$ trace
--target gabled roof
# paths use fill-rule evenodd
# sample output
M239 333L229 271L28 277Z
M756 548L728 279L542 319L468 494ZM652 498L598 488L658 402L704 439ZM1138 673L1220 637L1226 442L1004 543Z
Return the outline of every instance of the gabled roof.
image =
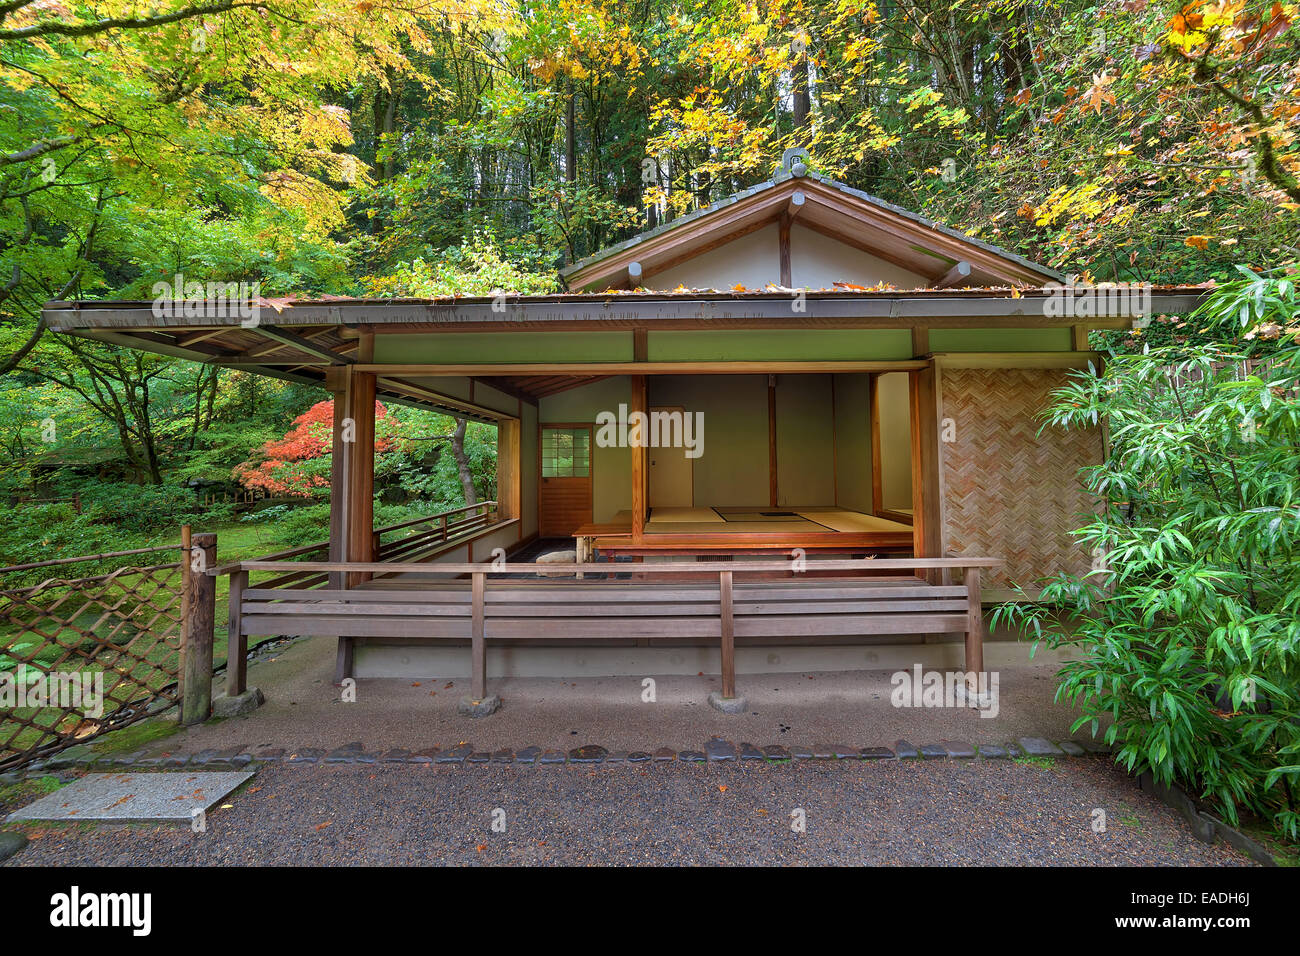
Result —
M838 182L810 172L797 176L783 170L780 176L602 250L560 271L569 289L631 288L638 284L629 278L628 265L638 263L645 278L784 218L928 278L933 286L942 282L959 262L968 263L970 272L944 284L977 287L1007 285L1041 286L1045 281L1065 281L1063 274Z

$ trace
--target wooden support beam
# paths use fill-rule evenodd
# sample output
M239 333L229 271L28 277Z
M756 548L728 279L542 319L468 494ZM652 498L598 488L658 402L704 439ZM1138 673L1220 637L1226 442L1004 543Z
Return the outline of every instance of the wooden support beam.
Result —
M644 328L633 329L633 343L634 361L640 363L648 361L648 330Z
M935 283L934 288L941 289L960 284L969 279L972 271L971 265L968 261L962 260L957 262Z
M911 453L914 554L916 558L941 557L941 506L938 474L939 470L938 419L936 371L931 367L910 374Z
M498 515L501 521L521 517L521 426L517 418L500 421L497 430L497 487Z
M631 443L632 469L632 536L634 541L642 541L647 513L647 492L648 484L647 453L646 446L650 437L643 430L637 442ZM632 375L631 380L631 397L629 415L640 412L643 420L647 412L646 378L641 375Z
M721 641L720 660L722 684L722 698L727 699L734 699L736 695L735 688L734 623L733 588L733 575L731 571L721 571L719 577L720 584L719 591L721 626Z
M776 508L779 503L778 459L777 452L776 403L776 376L769 374L768 379L768 388L769 486L769 506Z
M912 351L913 358L923 358L928 355L930 351L929 336L929 328L920 326L915 326L911 329Z
M348 403L344 439L347 474L346 520L348 527L347 545L348 561L365 562L375 560L372 551L376 378L373 374L355 373L349 376ZM348 585L353 586L369 579L370 575L353 575Z
M302 352L325 360L333 365L350 364L355 360L296 333L270 325L259 325L252 328L260 335L282 345L290 347Z
M1076 325L1072 327L1072 334L1073 350L1080 352L1084 352L1089 351L1089 330L1087 326L1083 325Z
M782 213L779 222L779 263L780 285L786 288L793 288L790 241L791 225L792 219L788 213Z
M805 207L807 198L805 193L801 190L796 190L791 195L789 203L785 211L785 214L792 222Z

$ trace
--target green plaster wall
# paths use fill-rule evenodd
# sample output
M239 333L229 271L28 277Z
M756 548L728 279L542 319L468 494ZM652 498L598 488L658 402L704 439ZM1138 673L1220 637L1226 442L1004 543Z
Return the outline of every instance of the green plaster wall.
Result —
M911 358L911 334L909 330L866 330L777 329L773 330L649 331L647 340L649 361L736 361L897 360Z
M832 504L835 498L834 449L834 428L831 398L831 375L777 375L775 395L777 450L778 502L779 506L819 505Z
M630 331L578 332L435 333L375 335L375 359L376 363L407 364L593 362L624 362L633 360L633 337Z
M878 381L882 484L882 506L887 509L906 509L912 507L910 401L909 376L902 372L880 374Z
M836 503L841 507L866 513L873 512L872 494L869 374L864 373L834 375L834 397L836 492Z
M931 352L1009 352L1070 351L1073 347L1072 329L1068 328L1049 328L1031 329L1000 328L996 329L932 329L928 335Z
M689 413L704 412L703 454L693 462L694 501L697 506L729 505L742 506L766 506L769 502L767 396L766 375L656 376L648 377L648 397L650 406L682 406Z

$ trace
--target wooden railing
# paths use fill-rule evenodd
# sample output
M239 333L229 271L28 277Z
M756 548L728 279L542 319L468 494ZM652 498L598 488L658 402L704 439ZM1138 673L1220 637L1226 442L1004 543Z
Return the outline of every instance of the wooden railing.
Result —
M424 562L451 548L471 534L491 527L497 520L497 501L483 501L374 529L372 547L379 562ZM294 570L260 584L267 588L295 586L301 588L319 587L328 583L329 574L316 572L309 566L315 558L328 560L330 543L326 540L258 557L261 562L287 562ZM385 541L383 536L411 529L407 535ZM226 573L232 566L219 568L217 573Z
M734 637L964 633L967 672L983 671L982 569L1002 565L1001 559L964 557L939 559L881 559L793 561L705 561L614 565L609 573L651 577L716 575L716 584L685 583L679 587L625 580L539 580L536 575L593 573L591 564L480 564L446 563L395 566L384 562L303 562L298 570L324 575L385 574L389 580L359 587L311 590L248 584L251 573L280 572L295 565L266 560L244 561L229 569L231 660L249 636L263 633L469 640L471 652L471 694L476 701L486 697L486 643L490 639L718 638L723 698L735 698ZM960 585L928 583L920 574L965 571ZM229 694L243 693L243 672L233 667L227 670ZM735 577L763 573L770 579L738 588ZM846 573L844 577L799 578L805 570ZM516 576L488 588L490 577ZM422 577L407 584L399 579L411 573ZM452 576L454 580L430 581L430 575ZM770 574L783 572L789 576L772 581Z

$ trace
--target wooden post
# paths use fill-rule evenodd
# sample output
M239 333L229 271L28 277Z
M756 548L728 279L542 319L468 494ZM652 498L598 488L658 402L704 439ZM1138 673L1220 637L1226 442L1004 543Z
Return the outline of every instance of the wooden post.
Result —
M983 673L983 633L984 629L981 594L980 571L976 566L965 569L965 581L968 605L968 616L965 640L965 668L968 674Z
M357 373L350 376L348 417L354 422L354 441L350 443L347 480L348 488L346 521L349 527L347 561L352 562L371 562L374 558L371 550L373 526L373 495L376 375L367 373ZM371 575L363 572L349 573L349 587L370 580Z
M183 541L190 545L182 551L183 594L182 598L183 684L181 723L186 726L206 721L211 713L215 593L215 578L207 572L216 566L216 534L190 535L187 525L183 530Z
M643 539L647 508L647 467L648 421L639 434L639 440L631 446L632 464L632 539L639 542ZM643 420L647 413L646 378L642 375L633 375L631 379L631 404L630 415L640 411Z
M247 636L242 633L242 596L249 583L249 571L236 571L231 574L228 598L227 679L227 696L232 697L240 695L246 690L247 667Z
M484 624L485 620L485 572L478 571L472 573L472 629L471 633L472 649L472 663L471 696L474 701L482 701L486 696L486 678Z
M914 554L917 558L942 558L942 504L940 498L939 472L940 462L936 369L931 367L910 373L909 386L911 429L911 454ZM931 570L922 575L934 584L940 579L938 572Z
M722 697L726 699L734 699L736 695L735 690L734 637L734 621L732 588L733 571L721 571L720 577L721 657Z

